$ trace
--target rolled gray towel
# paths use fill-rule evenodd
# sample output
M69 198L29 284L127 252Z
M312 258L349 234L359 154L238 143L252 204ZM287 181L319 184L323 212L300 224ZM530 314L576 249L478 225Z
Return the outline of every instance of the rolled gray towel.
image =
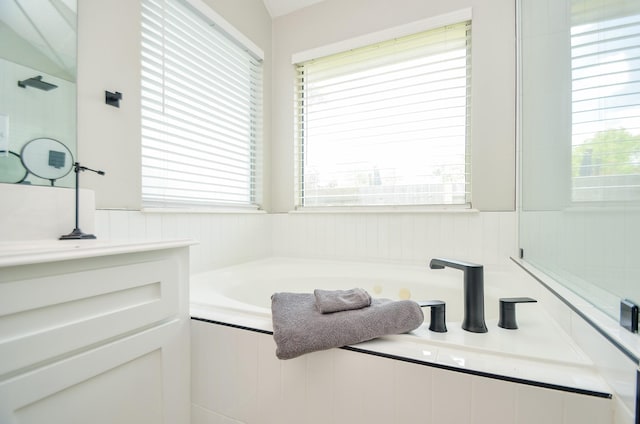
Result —
M330 290L314 289L315 303L319 310L324 314L357 309L370 306L371 302L371 297L368 292L361 288L356 288L348 290Z
M385 299L373 299L370 307L327 314L321 313L315 305L315 295L308 293L274 293L272 297L273 336L276 343L276 356L280 359L291 359L310 352L359 343L385 335L406 333L419 327L424 322L424 316L421 308L416 302L409 300L393 301Z

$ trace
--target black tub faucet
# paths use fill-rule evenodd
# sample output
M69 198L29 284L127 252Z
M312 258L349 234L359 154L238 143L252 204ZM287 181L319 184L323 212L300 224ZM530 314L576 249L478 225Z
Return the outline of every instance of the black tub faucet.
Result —
M483 333L488 332L484 317L484 296L483 269L482 265L456 260L437 258L433 258L430 262L430 269L441 269L449 267L462 270L464 274L464 316L462 324L462 328L467 331L478 333Z

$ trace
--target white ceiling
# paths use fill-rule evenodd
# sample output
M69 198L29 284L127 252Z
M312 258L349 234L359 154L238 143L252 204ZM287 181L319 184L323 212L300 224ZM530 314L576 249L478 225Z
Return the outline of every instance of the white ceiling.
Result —
M19 51L15 51L15 47L24 43L34 49L33 51L46 58L48 63L55 65L55 69L47 66L46 72L71 80L75 79L76 57L76 26L77 6L75 0L25 1L18 1L0 0L0 29L5 37L11 36L16 38L8 42L8 49L2 53L9 55L9 59L16 63L25 64L26 55ZM10 32L5 30L5 26L10 29Z
M300 9L325 0L263 0L264 3L272 18L274 18L291 13L299 9Z

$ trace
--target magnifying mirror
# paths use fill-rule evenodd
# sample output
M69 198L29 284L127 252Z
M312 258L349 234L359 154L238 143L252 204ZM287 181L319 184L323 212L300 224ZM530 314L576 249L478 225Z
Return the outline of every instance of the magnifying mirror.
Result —
M36 138L25 144L20 154L22 163L29 173L41 178L50 180L53 187L55 181L65 176L72 170L74 161L71 151L62 143L57 140L49 138Z
M27 170L23 165L19 154L11 151L0 150L0 183L20 183L24 181L28 174Z

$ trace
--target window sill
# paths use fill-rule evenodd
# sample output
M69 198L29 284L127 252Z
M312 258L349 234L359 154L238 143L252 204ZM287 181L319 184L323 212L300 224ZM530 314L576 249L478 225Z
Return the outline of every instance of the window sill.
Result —
M142 208L140 212L147 214L265 214L266 211L257 209L243 208L227 208L221 207L219 208Z
M418 213L420 214L427 213L434 214L453 213L457 214L474 213L479 213L478 209L471 208L465 205L453 206L385 206L377 207L373 206L357 207L308 207L296 209L288 212L290 214L414 214Z

